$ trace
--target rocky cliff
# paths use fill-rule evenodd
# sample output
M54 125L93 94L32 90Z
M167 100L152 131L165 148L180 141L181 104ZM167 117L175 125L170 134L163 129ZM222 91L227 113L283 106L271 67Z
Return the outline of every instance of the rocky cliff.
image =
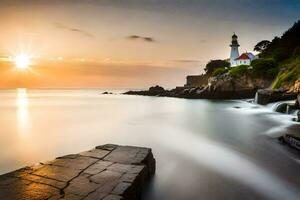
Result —
M233 76L228 73L217 76L209 78L208 85L204 86L194 87L178 87L174 89L170 90L166 90L158 86L152 87L145 91L129 91L124 94L136 95L157 96L164 96L184 98L205 99L235 99L250 98L254 98L255 94L258 89L267 87L272 83L269 81L264 79L254 78L249 74L245 74L240 76Z
M186 82L185 87L200 87L208 84L209 75L205 74L201 74L203 75L190 75L186 77Z
M294 82L294 84L293 84L287 88L289 93L299 93L300 95L300 80L296 80L298 81Z
M232 91L236 92L253 90L254 91L261 88L266 88L270 86L271 82L271 81L266 79L260 78L255 78L249 74L246 73L239 76L233 76L228 73L213 77L212 77L208 80L208 84L212 91Z

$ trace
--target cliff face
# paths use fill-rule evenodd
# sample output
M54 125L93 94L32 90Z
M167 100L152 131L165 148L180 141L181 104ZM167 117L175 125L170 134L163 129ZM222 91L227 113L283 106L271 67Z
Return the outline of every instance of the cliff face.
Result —
M291 93L296 93L300 94L300 80L297 80L296 82L289 87L288 88L288 92Z
M258 89L270 87L271 81L261 78L255 78L249 74L244 74L236 77L232 76L228 73L214 77L212 77L208 80L208 84L209 86L211 91L219 92L230 91L238 92L243 91L251 91L251 90L255 91Z
M186 82L185 87L200 87L206 85L207 85L209 77L209 75L205 74L201 74L203 75L190 75L186 77Z

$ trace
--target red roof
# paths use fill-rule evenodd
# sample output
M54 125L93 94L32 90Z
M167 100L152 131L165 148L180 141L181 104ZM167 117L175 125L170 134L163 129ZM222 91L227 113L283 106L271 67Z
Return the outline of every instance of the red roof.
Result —
M242 54L237 58L234 60L246 60L250 59L250 58L247 53L244 53Z

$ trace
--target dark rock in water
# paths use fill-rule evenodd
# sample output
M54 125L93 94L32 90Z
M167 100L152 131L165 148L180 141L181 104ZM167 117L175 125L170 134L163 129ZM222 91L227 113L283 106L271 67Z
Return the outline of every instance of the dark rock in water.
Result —
M148 90L136 91L128 91L123 94L131 95L135 95L152 96L171 96L170 93L170 91L166 90L162 87L157 85L157 86L150 87Z
M295 102L295 107L299 109L300 109L300 93L299 95L298 93L297 98Z
M287 114L291 114L300 109L294 104L287 104L286 114L287 112Z
M142 199L142 193L149 180L155 173L155 160L152 154L151 149L139 147L111 145L103 145L89 151L60 157L52 161L33 167L26 167L16 171L6 174L0 176L0 199L26 199L30 200L57 199L86 199L90 200L107 199L138 200Z
M279 138L279 142L280 140L281 142L286 143L293 148L298 149L296 150L300 150L300 140L299 135L292 135L286 134L288 135L285 135Z
M256 96L255 103L263 105L265 105L272 102L288 100L292 100L297 98L297 94L293 93L287 93L286 91L280 90L279 90L261 89L257 91Z
M189 88L183 87L178 87L174 89L170 90L163 90L163 88L156 87L150 90L138 91L130 91L123 93L125 94L130 95L134 95L155 96L176 97L180 98L197 99L238 99L249 98L253 98L256 92L256 90L252 90L230 91L226 91L214 90L208 86L204 87L193 87L195 88L187 87Z
M285 137L281 136L278 138L278 141L284 144L285 142L284 138Z
M277 112L283 113L287 113L288 104L286 103L282 103L278 105L274 111Z
M286 103L278 103L275 109L273 110L276 112L288 114L294 113L297 109L295 105L294 104Z
M149 88L149 92L153 92L160 93L158 92L163 92L166 90L164 88L158 85L154 86L153 86Z
M106 91L101 94L107 95L108 94L114 94L112 92L108 92Z
M152 96L159 95L164 95L165 91L166 90L162 87L157 85L155 86L150 87L148 91L150 95L154 95Z
M297 119L298 117L297 121L300 122L300 111L298 111L297 114Z

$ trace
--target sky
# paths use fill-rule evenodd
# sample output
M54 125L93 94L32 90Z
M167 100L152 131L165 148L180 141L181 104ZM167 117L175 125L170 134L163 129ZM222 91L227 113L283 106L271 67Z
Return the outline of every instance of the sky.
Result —
M158 84L167 87L179 86L184 84L186 75L202 74L206 63L212 59L225 59L229 57L230 51L229 45L233 31L239 36L240 52L252 51L255 44L262 40L270 40L275 36L280 35L300 19L300 0L148 0L54 0L50 1L38 0L0 0L0 22L1 26L0 37L0 88L16 88L20 87L35 88L143 88ZM16 68L14 60L19 54L25 54L30 57L30 69L22 70Z

